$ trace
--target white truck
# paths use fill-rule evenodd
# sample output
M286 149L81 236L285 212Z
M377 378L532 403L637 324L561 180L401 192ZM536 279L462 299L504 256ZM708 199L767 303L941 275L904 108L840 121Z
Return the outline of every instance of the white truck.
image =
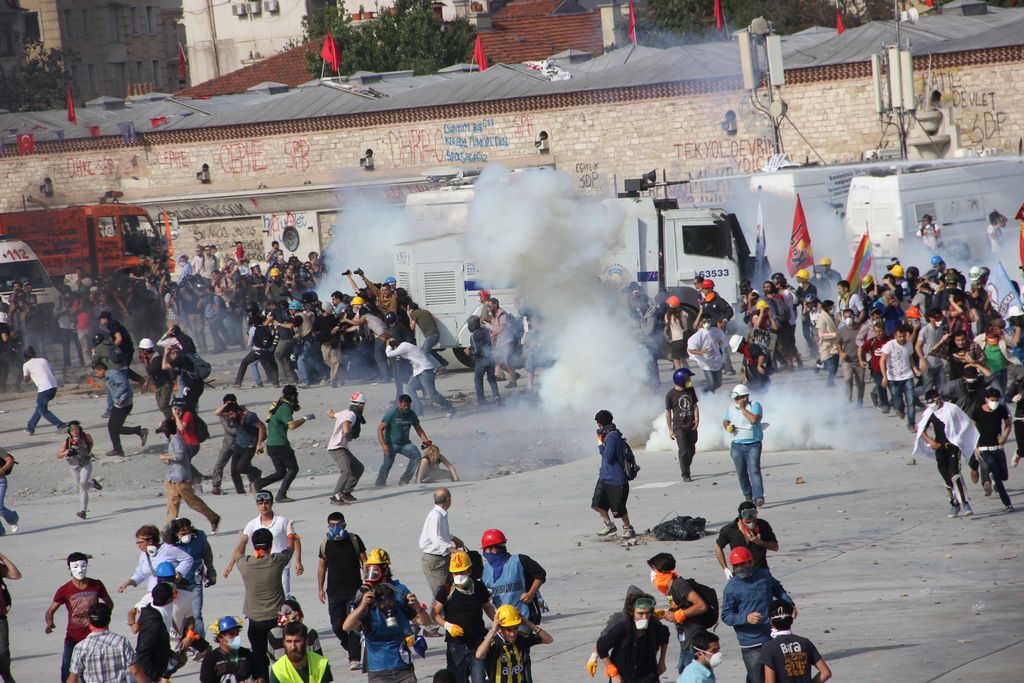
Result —
M735 305L739 300L739 281L747 275L751 260L749 248L735 216L717 208L678 207L675 200L636 195L604 200L615 204L625 214L619 241L595 265L596 274L605 282L622 289L636 281L648 295L660 301L672 293L680 297L686 307L696 310L699 293L691 287L693 279L698 274L715 280L717 291ZM462 232L473 195L471 187L411 195L406 214L416 222L417 233L427 236L395 246L395 275L399 287L405 288L413 299L438 319L441 348L452 348L458 359L463 360L461 350L468 345L467 318L479 310L479 290L487 289L502 302L502 307L515 312L515 283L494 282L464 253Z
M59 293L47 272L33 250L24 241L0 239L0 300L7 304L15 282L31 282L35 301L39 306L50 309L56 304L59 298Z
M866 231L869 235L873 257L876 262L899 256L904 249L921 241L916 234L921 217L927 213L941 226L943 246L938 252L950 262L966 263L983 258L990 252L986 233L990 212L994 210L1010 218L1024 199L1024 158L1003 158L942 165L923 165L883 170L876 169L872 174L854 177L850 184L845 221L852 255Z

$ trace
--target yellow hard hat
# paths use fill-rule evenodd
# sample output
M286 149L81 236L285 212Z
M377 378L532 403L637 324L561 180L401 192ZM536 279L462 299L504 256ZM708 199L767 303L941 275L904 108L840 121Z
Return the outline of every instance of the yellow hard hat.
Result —
M832 263L831 259L827 257L823 257L820 261L819 265L824 266L830 266L833 264Z
M365 565L379 565L390 564L390 557L388 553L381 548L374 548L369 553Z
M755 310L761 310L768 309L769 305L767 301L763 300L759 300L755 305Z
M807 270L801 268L796 272L795 277L798 279L802 279L806 280L809 279L809 274Z
M269 276L274 277L279 276L281 273L280 269L276 267L272 268L271 268L269 272Z
M510 628L518 626L522 623L522 617L516 608L512 605L501 605L496 612L495 619L500 627Z
M351 302L352 305L361 305L365 304L365 302L363 298L357 296L352 299Z
M865 275L861 282L862 287L867 287L873 284L874 280L872 275L868 274L870 275Z
M449 572L455 574L469 571L471 568L471 561L468 553L464 551L460 551L453 553L450 557L449 568Z
M890 268L889 273L895 277L904 277L904 270L900 264L895 264Z

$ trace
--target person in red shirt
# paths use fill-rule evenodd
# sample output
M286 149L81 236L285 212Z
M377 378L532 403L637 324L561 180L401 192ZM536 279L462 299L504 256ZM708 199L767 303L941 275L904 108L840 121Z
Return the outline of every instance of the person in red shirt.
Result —
M73 552L67 558L67 563L72 579L57 590L49 607L44 616L46 626L45 633L50 634L55 630L54 615L62 605L68 609L68 621L61 665L61 681L66 681L69 677L72 652L77 644L90 634L89 609L100 600L113 608L113 603L102 581L87 577L89 555L79 552Z
M873 406L880 408L883 414L887 414L891 411L887 390L882 386L881 349L891 338L885 332L884 320L877 319L872 322L874 329L874 334L869 337L860 348L860 367L869 368L874 385L871 395Z

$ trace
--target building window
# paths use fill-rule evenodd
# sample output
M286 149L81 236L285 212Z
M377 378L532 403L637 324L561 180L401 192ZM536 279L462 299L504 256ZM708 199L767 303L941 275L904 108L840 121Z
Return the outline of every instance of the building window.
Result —
M9 57L14 56L14 51L13 30L10 23L0 24L0 57Z
M72 9L63 9L63 18L64 28L66 35L70 37L75 35L74 28L72 21Z
M144 69L142 60L135 62L135 77L136 83L141 84L145 82Z
M156 33L156 18L155 9L152 5L145 8L146 15L147 31L151 35Z
M132 35L138 35L140 32L140 21L139 12L137 7L130 7L130 13L131 31Z
M124 63L117 63L112 64L113 72L113 82L114 96L120 97L124 97L126 93L126 71Z
M40 25L39 12L35 11L24 13L23 17L24 33L24 38L26 41L33 40L41 40L41 29Z
M96 65L92 64L88 64L87 67L88 80L90 92L94 94L97 92Z
M120 20L119 12L117 8L112 7L108 9L108 20L107 24L108 28L108 38L110 43L117 43L121 42Z
M82 31L83 36L89 36L89 18L87 9L82 9L80 12L80 16Z
M152 60L153 83L155 88L160 89L163 87L163 83L160 60Z

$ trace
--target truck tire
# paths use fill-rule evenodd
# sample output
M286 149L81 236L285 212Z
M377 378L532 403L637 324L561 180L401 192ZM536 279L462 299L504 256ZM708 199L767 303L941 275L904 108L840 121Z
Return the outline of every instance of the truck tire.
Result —
M454 347L450 349L457 360L466 367L472 369L475 365L474 361L464 348L458 347Z

